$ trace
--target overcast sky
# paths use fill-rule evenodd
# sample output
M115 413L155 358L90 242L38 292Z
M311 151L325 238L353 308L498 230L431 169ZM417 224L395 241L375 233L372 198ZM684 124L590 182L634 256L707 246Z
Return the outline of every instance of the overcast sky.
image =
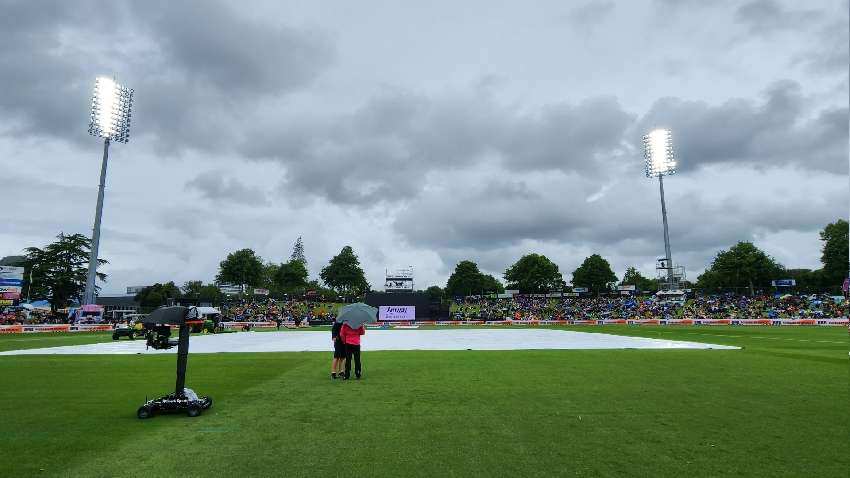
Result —
M566 279L588 254L599 253L611 262L619 276L631 264L650 276L663 250L658 183L643 176L640 136L657 125L672 128L681 171L665 181L673 257L694 281L719 250L748 239L790 268L819 268L819 229L848 213L848 2L844 0L779 1L775 0L471 1L118 2L0 0L0 153L5 204L0 229L0 256L20 253L26 246L47 244L58 232L91 234L102 145L87 133L91 88L96 75L113 76L136 92L130 142L111 147L100 256L108 260L106 292L122 292L126 286L197 279L212 281L226 252L247 247L273 263L287 260L297 236L303 236L311 278L347 243L355 249L373 287L382 288L384 269L414 265L417 287L444 284L458 260L470 259L498 277L524 253L539 252L557 262Z

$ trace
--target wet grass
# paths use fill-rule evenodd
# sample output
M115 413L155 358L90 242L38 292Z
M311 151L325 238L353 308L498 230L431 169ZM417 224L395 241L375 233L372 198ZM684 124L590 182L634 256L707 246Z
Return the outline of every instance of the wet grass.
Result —
M0 476L551 476L846 476L849 462L845 447L850 419L846 410L848 383L848 338L846 328L573 327L578 330L743 346L742 350L676 350L372 352L364 354L364 380L341 383L328 380L329 353L192 354L187 383L199 393L213 396L215 405L198 419L175 414L139 421L134 412L147 396L164 395L174 384L174 357L161 355L35 356L0 356L0 433L5 460L0 460ZM109 334L50 334L37 347L112 340ZM0 337L0 350L29 347L28 336Z

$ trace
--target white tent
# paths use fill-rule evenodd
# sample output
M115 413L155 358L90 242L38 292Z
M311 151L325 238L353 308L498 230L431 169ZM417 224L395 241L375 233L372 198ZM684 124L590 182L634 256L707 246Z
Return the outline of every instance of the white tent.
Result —
M221 311L217 308L213 307L196 307L199 317L202 317L214 315L220 315Z

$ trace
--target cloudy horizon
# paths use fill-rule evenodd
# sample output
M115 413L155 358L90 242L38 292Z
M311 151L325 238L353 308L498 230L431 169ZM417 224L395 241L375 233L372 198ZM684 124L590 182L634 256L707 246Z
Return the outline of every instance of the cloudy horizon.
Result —
M29 2L0 0L0 62L4 95L0 95L0 144L8 209L0 233L0 256L20 254L25 247L44 245L60 232L91 234L100 164L100 142L86 133L92 85L97 75L113 76L136 92L130 142L111 146L100 253L108 261L106 294L156 282L214 279L220 261L231 251L250 247L269 262L287 261L296 238L302 235L311 279L347 244L354 248L373 288L382 287L384 270L413 265L418 288L444 284L457 262L469 258L497 277L523 254L541 252L558 264L566 281L587 255L598 253L609 260L619 277L631 265L650 277L664 252L657 181L644 178L640 136L657 126L672 128L680 171L665 181L673 257L694 281L719 250L750 240L789 268L820 268L819 230L848 213L848 1L797 2L773 0L536 2L430 2L426 5L376 1L352 3L261 1L246 8L235 2Z

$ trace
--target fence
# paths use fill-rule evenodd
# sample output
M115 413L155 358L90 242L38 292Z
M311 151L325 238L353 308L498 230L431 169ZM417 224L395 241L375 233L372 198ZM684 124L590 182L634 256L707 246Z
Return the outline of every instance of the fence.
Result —
M411 325L428 326L546 326L550 325L573 326L729 326L837 326L850 327L850 321L846 318L818 318L816 319L610 319L588 320L520 320L486 321L477 320L461 321L415 321L383 322L379 324L369 324L369 328L382 328L392 326L407 326ZM0 334L63 332L85 332L112 331L114 326L107 324L87 324L83 325L57 324L32 324L30 325L0 325ZM278 323L267 321L262 322L220 322L221 327L240 329L247 327L252 328L276 328ZM283 321L280 325L289 327L294 326L294 321Z

